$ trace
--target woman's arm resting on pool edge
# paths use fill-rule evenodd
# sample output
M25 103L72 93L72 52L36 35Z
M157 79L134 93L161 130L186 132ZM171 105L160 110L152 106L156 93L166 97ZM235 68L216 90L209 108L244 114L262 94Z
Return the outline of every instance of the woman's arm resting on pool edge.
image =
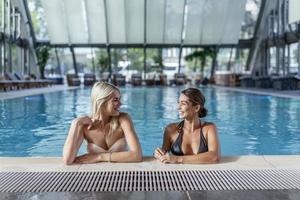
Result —
M208 126L207 140L208 142L208 152L198 154L194 155L177 156L166 154L163 156L161 156L159 160L164 163L174 163L195 164L204 164L215 163L219 162L220 158L220 147L218 139L217 132L215 125L212 124Z
M166 154L166 152L170 149L172 144L171 143L170 133L172 128L171 129L172 124L170 124L165 128L163 142L162 148L156 148L154 152L154 156L157 160L158 159L162 156Z
M122 130L123 129L126 141L129 149L128 151L120 152L112 152L96 154L86 154L82 156L77 157L75 161L77 163L86 163L107 162L141 162L142 160L142 152L141 147L139 143L138 138L135 132L130 116L127 114L123 113L120 117L119 119Z
M82 118L77 118L72 121L71 125L66 141L64 145L63 152L63 160L64 164L69 165L73 163L76 157L78 151L84 139L84 135L83 130L84 132L84 126L87 125L90 127L92 122L90 118L88 117L80 117Z

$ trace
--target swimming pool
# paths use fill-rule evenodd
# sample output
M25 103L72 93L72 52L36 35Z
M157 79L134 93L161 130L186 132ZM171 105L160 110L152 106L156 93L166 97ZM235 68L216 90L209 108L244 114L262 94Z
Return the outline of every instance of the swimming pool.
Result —
M210 114L204 120L213 122L217 125L221 144L222 155L264 155L300 154L300 100L261 95L257 95L231 91L221 88L211 88L200 88L205 94L207 101L206 106ZM79 116L90 114L89 88L49 93L6 100L0 100L0 156L34 157L39 156L61 156L62 148L72 119ZM131 115L143 149L143 155L151 156L154 148L162 144L163 127L172 122L178 121L177 100L179 93L183 88L173 87L157 87L153 88L139 87L126 87L121 89L122 93L122 105L121 110L127 112ZM85 152L85 147L80 148L81 153Z

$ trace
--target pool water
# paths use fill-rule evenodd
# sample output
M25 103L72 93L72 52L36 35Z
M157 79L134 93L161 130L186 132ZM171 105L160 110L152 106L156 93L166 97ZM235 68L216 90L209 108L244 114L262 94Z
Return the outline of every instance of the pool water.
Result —
M203 120L213 122L217 125L221 147L222 155L279 155L284 154L291 155L300 153L300 100L261 95L257 95L230 91L220 88L210 88L201 88L207 99L206 106L209 112L208 116ZM90 114L90 88L80 89L56 92L6 100L0 100L0 156L34 157L39 156L61 156L62 148L70 126L70 122L76 117ZM141 87L126 87L121 89L122 93L122 111L128 112L131 116L143 150L143 155L151 156L156 146L161 146L164 127L168 124L179 120L177 110L177 101L182 87L155 87L151 88ZM80 153L86 153L86 143L80 148Z

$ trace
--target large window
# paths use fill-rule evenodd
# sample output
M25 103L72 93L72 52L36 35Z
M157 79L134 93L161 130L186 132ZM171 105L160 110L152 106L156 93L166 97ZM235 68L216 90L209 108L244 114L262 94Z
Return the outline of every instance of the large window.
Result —
M261 3L261 0L247 0L246 6L245 8L246 12L245 10L244 20L243 20L240 34L240 38L243 39L248 39L253 37L254 32L257 19L258 16Z
M290 62L289 62L290 64L289 73L294 74L300 73L299 72L299 59L298 61L299 57L298 58L299 52L298 43L294 43L290 45Z
M45 15L44 10L41 3L41 0L28 0L28 4L29 10L31 14L31 19L33 24L34 32L35 30L35 35L38 40L49 40L47 25L45 19Z

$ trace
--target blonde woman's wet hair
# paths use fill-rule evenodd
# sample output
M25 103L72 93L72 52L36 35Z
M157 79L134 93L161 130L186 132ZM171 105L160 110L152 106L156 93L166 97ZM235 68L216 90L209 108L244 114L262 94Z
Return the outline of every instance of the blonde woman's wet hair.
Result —
M101 112L101 111L106 104L106 103L111 95L116 91L120 93L119 89L115 86L109 83L105 82L96 82L93 86L91 93L92 114L92 117L100 120L102 119ZM109 134L114 132L118 127L118 117L112 117L110 121L110 129Z

